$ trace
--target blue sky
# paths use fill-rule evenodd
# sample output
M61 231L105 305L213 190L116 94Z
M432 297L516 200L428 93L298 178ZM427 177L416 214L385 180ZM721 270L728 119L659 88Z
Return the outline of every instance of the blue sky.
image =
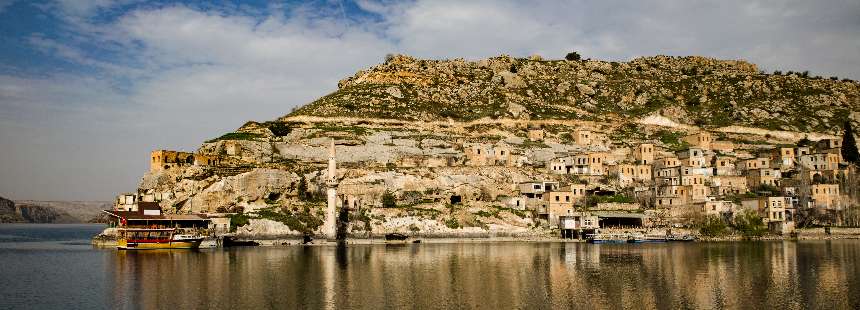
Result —
M523 2L501 1L294 1L196 2L115 0L0 1L0 196L16 199L109 200L115 193L134 190L147 167L148 151L158 148L194 151L203 141L234 129L248 120L270 120L335 89L338 80L382 61L387 53L403 53L426 58L481 58L507 54L518 56L538 55L557 59L573 49L590 58L620 60L653 55L698 55L755 62L762 70L809 70L815 75L860 78L860 1L555 1Z

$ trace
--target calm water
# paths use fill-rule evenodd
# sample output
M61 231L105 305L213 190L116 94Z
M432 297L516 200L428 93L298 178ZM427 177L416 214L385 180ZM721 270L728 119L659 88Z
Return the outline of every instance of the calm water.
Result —
M87 239L102 229L97 225L0 225L0 308L32 308L93 309L104 308L226 308L247 309L270 308L388 309L515 308L660 308L847 309L860 309L860 241L832 241L658 244L646 245L603 245L548 243L533 244L515 243L383 245L360 245L344 247L297 247L249 248L226 250L127 252L93 249Z

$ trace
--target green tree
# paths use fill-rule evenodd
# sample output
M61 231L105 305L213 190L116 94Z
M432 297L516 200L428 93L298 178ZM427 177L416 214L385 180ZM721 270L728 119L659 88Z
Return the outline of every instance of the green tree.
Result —
M567 54L566 53L565 59L571 61L577 61L581 59L581 58L580 54L574 51Z
M720 236L725 234L727 226L719 216L711 215L706 217L700 222L699 227L700 233L705 236L712 237Z
M299 182L297 190L297 194L300 200L306 200L309 198L308 191L307 182L304 176L305 175L302 175Z
M767 228L758 213L752 210L745 210L735 217L734 222L734 228L742 233L745 237L755 237L762 236L766 232Z
M859 154L853 131L850 121L846 121L844 125L844 132L841 151L843 159L848 162L856 164L860 164L860 152Z
M387 190L383 193L382 198L382 204L383 208L395 208L396 206L396 202L393 193L388 190Z

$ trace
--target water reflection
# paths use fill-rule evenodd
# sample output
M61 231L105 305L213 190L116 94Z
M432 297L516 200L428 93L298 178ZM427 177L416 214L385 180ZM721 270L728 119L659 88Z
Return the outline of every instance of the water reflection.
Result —
M860 308L860 272L856 263L860 257L860 241L814 242L710 243L631 245L602 245L551 243L356 245L337 247L300 247L254 248L189 252L178 251L120 252L105 257L105 266L112 290L107 302L114 308L223 308L359 308L382 309L417 308L665 308Z

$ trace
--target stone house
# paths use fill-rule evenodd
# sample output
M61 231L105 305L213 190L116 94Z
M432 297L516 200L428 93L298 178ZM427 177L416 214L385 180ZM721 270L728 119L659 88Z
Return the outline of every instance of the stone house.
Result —
M711 179L712 192L716 195L723 195L740 194L744 193L748 191L747 178L744 176L713 176Z
M175 167L189 166L195 163L194 153L166 150L153 150L151 154L150 171L155 171L164 170Z
M769 153L770 159L773 167L777 167L784 170L790 169L794 167L796 162L795 149L791 147L778 147L773 149Z
M807 203L808 207L831 210L842 210L842 199L840 193L839 184L814 184L809 187L809 192L805 193L807 198Z
M622 186L628 186L637 181L644 182L648 182L652 180L652 166L644 164L618 164L610 167L609 172L617 175Z
M775 186L779 186L780 181L781 177L781 171L778 169L770 169L765 168L761 169L751 169L746 172L747 182L747 186L754 188L762 185Z
M687 135L681 139L694 147L707 150L710 150L712 141L714 141L713 135L709 132L703 131L695 134Z
M607 136L604 134L590 131L588 130L580 129L574 131L573 135L574 143L581 146L588 146L607 145Z
M765 157L759 157L757 158L748 159L743 161L743 169L745 170L766 169L770 168L770 159Z
M657 185L681 185L681 167L670 167L664 168L657 169L654 175L654 180Z
M703 150L699 148L689 148L689 149L677 152L676 154L682 166L689 167L705 167L708 165L709 161L706 160L705 154Z
M666 157L664 157L657 160L655 164L655 169L658 169L674 167L679 167L681 164L680 160L676 157L670 156Z
M729 141L721 140L711 141L710 148L711 150L725 153L729 153L734 152L736 146L733 142Z
M715 156L712 161L713 175L725 176L734 175L738 175L739 173L736 168L735 161L736 163L736 158L731 156Z
M823 139L818 141L815 145L816 149L820 152L829 152L840 153L839 149L842 147L842 141L839 139Z
M590 153L574 155L573 159L572 168L567 169L569 173L577 175L603 175L607 172L604 165L607 157L607 153L601 152L588 152Z
M551 191L544 194L545 205L547 206L547 218L551 226L558 224L558 217L561 215L570 215L574 210L574 206L578 201L577 197L570 191Z
M710 215L719 216L730 215L734 213L735 208L735 204L731 201L719 200L713 201L708 201L701 203L702 207L702 213L707 216L712 216Z
M546 206L544 202L544 196L547 192L558 191L560 188L558 182L545 181L541 182L526 182L518 184L520 196L525 199L526 208L539 211Z
M654 148L653 144L646 143L638 145L633 152L633 157L635 161L639 164L645 165L649 165L653 164L654 158Z
M765 222L771 222L784 221L786 220L785 209L785 197L777 196L773 197L762 197L750 198L742 200L742 205L745 209L756 210L762 217Z
M544 130L540 129L531 129L529 130L528 131L527 136L530 141L543 141L545 138L545 134Z
M800 157L800 165L806 169L815 170L837 170L840 160L840 155L831 153L812 153L814 154L802 155Z

